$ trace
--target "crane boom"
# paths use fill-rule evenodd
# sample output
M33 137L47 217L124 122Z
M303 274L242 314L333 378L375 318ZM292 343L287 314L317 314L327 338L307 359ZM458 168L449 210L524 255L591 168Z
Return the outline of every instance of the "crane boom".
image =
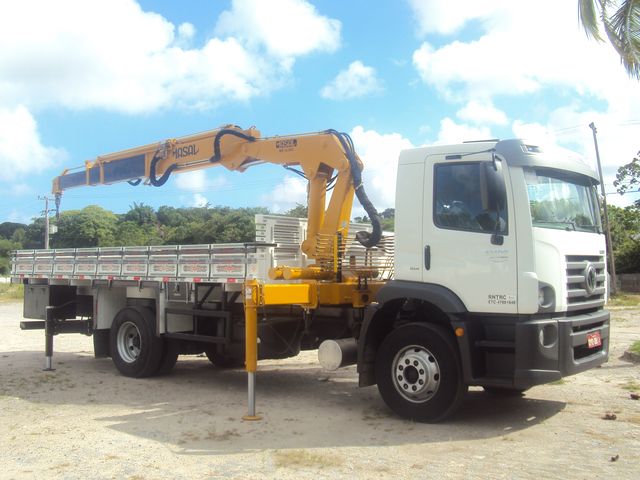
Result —
M350 218L354 193L373 222L373 233L358 232L357 238L364 246L371 247L378 243L381 233L379 217L375 208L368 199L362 185L361 173L363 166L348 135L332 130L303 134L269 137L262 137L256 128L242 129L236 126L229 125L214 130L159 142L100 156L93 160L86 161L84 167L65 171L54 179L52 189L58 203L63 192L73 187L103 185L125 182L136 185L142 182L155 186L162 186L173 173L181 173L216 166L222 166L232 171L244 171L251 166L262 163L281 165L287 168L300 167L299 173L308 180L308 225L307 238L301 246L303 252L313 259L327 253L327 240L339 232L346 236ZM333 189L327 205L326 192L329 187Z

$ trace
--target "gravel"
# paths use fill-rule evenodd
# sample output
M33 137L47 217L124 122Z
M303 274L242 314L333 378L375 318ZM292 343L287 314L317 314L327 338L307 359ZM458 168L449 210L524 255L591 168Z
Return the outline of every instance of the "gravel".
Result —
M55 336L54 372L43 372L44 332L19 330L22 304L0 304L0 462L3 467L1 478L127 478L131 479L258 478L528 478L637 478L640 453L640 402L631 395L640 392L640 365L620 359L627 347L640 337L640 309L613 310L611 355L609 362L601 367L551 384L533 388L520 398L499 398L473 387L459 413L446 423L431 425L415 423L395 417L384 405L375 387L359 389L354 366L330 373L319 368L314 352L305 352L293 359L260 362L257 377L257 408L263 419L254 423L241 420L246 411L246 373L242 370L217 370L203 357L182 355L174 371L164 378L138 379L120 377L109 359L93 359L91 338L80 335Z

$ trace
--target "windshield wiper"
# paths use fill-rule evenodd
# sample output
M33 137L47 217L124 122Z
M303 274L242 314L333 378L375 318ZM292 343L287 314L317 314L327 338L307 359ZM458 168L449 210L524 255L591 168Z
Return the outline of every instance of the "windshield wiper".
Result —
M570 226L575 232L576 230L576 226L574 222L568 220L560 221L550 221L546 220L542 221L542 220L535 223L542 224L561 224L568 225L565 230L570 231Z
M590 224L577 224L577 227L583 230L598 233L603 233L596 225Z

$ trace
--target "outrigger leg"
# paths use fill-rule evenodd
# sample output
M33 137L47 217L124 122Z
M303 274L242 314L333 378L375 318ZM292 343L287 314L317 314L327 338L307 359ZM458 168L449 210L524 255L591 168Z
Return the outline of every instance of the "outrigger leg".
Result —
M255 377L257 369L257 316L258 294L258 283L254 280L249 280L244 284L245 295L244 299L245 307L245 366L248 377L248 414L242 417L245 420L251 421L262 420L261 416L256 414L255 395Z

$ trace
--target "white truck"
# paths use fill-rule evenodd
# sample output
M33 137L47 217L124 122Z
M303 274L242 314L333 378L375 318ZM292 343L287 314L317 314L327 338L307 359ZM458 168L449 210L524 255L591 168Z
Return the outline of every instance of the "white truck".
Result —
M25 283L25 316L41 322L23 322L23 328L45 328L49 363L53 334L77 331L93 335L96 356L110 355L121 374L140 377L168 372L180 353L206 353L216 366L245 366L249 374L249 417L256 415L253 394L257 358L281 358L295 355L302 349L319 349L320 363L331 368L357 363L360 387L376 384L389 408L403 417L432 423L447 418L458 408L469 385L481 386L493 393L514 393L601 365L608 358L609 314L604 308L607 297L605 243L601 229L595 172L580 160L550 154L520 140L487 141L411 149L400 154L396 190L395 240L381 234L376 213L361 189L360 163L347 136L330 131L301 136L262 138L256 132L227 127L202 137L213 146L199 158L184 159L184 152L200 152L207 147L192 136L99 158L80 173L65 173L54 182L54 193L75 186L110 183L140 177L161 185L171 173L195 168L210 157L215 164L226 158L234 170L259 160L286 165L300 164L309 182L309 222L257 218L257 244L138 247L15 252L12 273L14 281ZM355 193L374 222L371 232L354 234L347 226ZM334 181L335 190L324 212L325 191ZM231 141L221 141L221 133L232 130Z

